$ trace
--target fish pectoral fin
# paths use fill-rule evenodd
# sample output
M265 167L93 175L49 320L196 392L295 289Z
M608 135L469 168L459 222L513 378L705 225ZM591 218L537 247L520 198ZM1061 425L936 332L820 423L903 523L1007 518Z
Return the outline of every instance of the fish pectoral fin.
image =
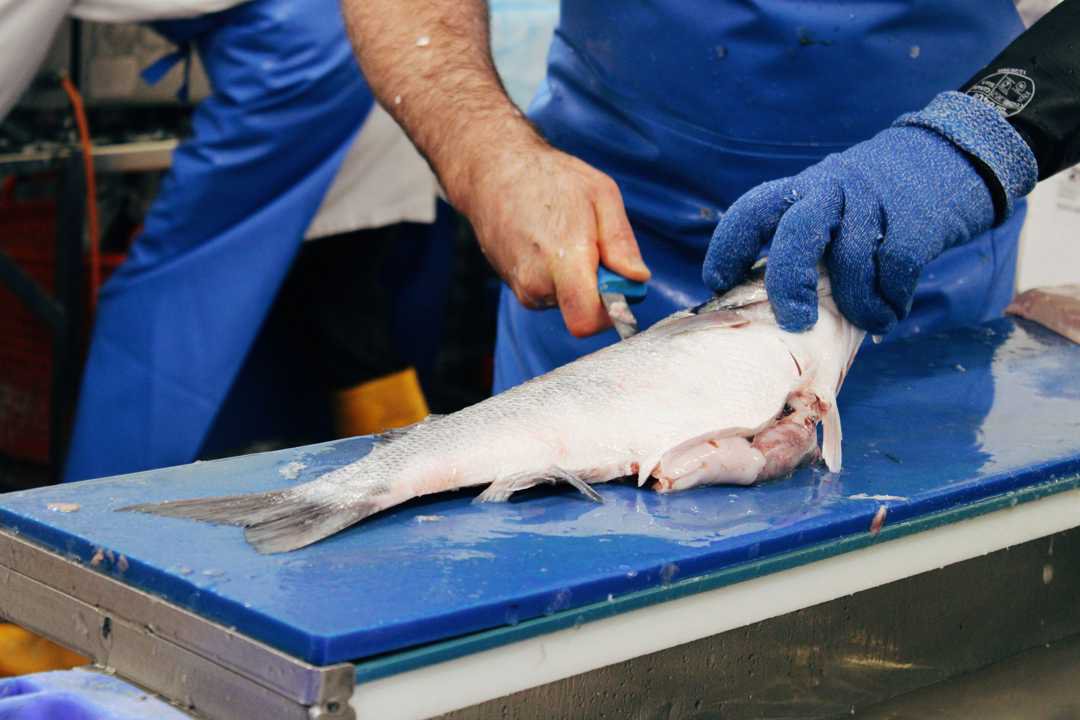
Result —
M676 445L664 453L650 473L658 482L656 489L660 492L671 492L705 484L730 484L749 485L756 481L766 461L762 453L752 446L749 439L754 431L742 428L728 428L702 434Z
M829 471L835 473L840 471L842 467L842 431L840 417L835 396L831 393L825 393L817 392L821 403L825 405L824 411L821 418L822 422L822 457Z
M505 502L514 494L520 491L528 489L540 484L554 484L564 483L569 484L589 499L598 503L603 503L603 497L585 481L562 468L554 467L538 474L533 473L513 475L498 479L492 483L479 495L473 501L478 503L495 502Z

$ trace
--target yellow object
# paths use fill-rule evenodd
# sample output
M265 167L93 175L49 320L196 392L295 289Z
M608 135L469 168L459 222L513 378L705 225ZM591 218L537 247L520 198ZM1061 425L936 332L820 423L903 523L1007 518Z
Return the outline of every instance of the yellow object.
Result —
M0 623L0 677L9 677L53 670L67 669L89 664L90 660L42 637L36 635L16 625Z
M334 403L336 431L339 437L374 434L420 422L430 413L415 370L411 368L375 379L336 393Z

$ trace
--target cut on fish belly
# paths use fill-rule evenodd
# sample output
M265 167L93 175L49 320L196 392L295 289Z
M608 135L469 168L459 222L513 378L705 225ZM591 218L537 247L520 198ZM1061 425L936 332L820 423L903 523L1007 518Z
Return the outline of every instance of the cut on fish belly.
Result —
M760 277L700 306L674 314L645 331L458 412L429 419L379 440L367 456L304 484L272 492L129 506L125 510L243 526L247 540L261 553L276 553L304 547L411 498L467 487L486 486L477 501L503 501L519 491L545 483L568 483L596 501L601 499L591 485L635 475L641 485L652 478L659 492L672 492L707 484L748 484L789 474L799 465L818 458L817 427L823 425L821 457L832 472L841 468L841 427L835 399L864 334L838 313L824 275L819 283L820 319L811 331L791 334L778 328Z

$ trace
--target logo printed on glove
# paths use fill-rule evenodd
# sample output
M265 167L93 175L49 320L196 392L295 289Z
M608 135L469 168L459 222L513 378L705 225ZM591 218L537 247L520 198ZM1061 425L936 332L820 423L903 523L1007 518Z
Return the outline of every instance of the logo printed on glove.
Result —
M980 100L993 107L1005 117L1011 117L1022 111L1035 96L1035 82L1022 69L1008 68L1000 68L995 72L983 78L968 90L967 94Z

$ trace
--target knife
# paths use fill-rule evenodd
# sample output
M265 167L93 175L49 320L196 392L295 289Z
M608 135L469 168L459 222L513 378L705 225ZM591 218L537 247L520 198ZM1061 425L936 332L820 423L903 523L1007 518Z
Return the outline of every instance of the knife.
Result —
M646 295L647 289L646 284L629 280L601 265L598 270L598 288L601 300L613 324L621 339L625 339L637 333L638 329L637 321L629 305L642 301Z

